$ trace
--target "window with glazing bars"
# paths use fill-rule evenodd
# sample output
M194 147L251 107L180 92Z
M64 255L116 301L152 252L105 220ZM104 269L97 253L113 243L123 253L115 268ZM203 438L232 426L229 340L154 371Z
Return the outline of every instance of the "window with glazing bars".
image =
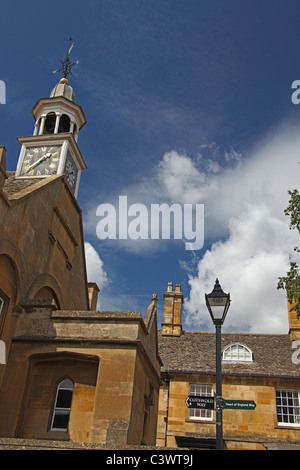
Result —
M53 431L67 431L71 407L74 386L72 380L66 379L59 383L57 389L55 403L52 420L51 429Z
M277 425L300 426L300 411L299 394L299 390L295 389L278 389L275 391L276 401Z
M252 352L249 348L242 344L238 343L234 343L227 346L224 350L222 355L222 359L223 361L234 362L252 362L253 360L253 356Z
M213 396L213 389L212 385L210 385L204 384L206 385L198 384L190 384L189 389L189 395L194 396L209 397ZM200 420L206 420L208 421L213 419L213 410L197 409L189 408L188 411L188 415L189 419Z

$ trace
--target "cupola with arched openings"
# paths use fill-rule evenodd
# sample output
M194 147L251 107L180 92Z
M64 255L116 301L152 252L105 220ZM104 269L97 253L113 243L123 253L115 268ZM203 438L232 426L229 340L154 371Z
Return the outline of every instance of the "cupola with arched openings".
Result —
M32 109L32 114L35 120L33 135L28 137L19 137L18 140L22 146L16 173L16 178L43 178L55 175L64 175L73 194L77 197L78 190L81 171L87 168L77 144L78 140L79 132L86 122L86 118L80 105L76 104L74 92L67 78L62 78L55 86L52 90L49 98L40 98Z
M78 140L79 131L87 121L80 106L75 103L75 96L72 88L69 84L68 79L62 78L58 84L53 89L50 95L50 98L43 98L38 100L38 101L32 110L32 113L35 119L35 123L33 135L40 135L66 133L71 133L76 141Z

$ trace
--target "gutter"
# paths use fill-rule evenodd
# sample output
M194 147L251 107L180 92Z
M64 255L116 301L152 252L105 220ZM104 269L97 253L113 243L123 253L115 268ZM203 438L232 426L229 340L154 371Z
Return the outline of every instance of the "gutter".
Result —
M227 376L250 377L262 377L275 378L296 379L300 379L300 374L280 374L273 372L258 373L254 372L240 372L226 371L222 370L222 376ZM188 369L168 369L162 372L162 378L166 374L188 374L209 375L215 375L217 371L213 370L205 370L207 371Z

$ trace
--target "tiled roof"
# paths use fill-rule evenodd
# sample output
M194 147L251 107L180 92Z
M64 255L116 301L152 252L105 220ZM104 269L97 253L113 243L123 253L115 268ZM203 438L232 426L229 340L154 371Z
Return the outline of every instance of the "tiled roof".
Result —
M11 196L20 191L27 188L38 181L36 178L20 179L15 178L15 172L9 171L7 171L7 175L8 177L6 181L5 182L3 190L5 194L7 197Z
M300 379L300 365L297 365L292 362L292 354L296 351L292 347L292 341L288 335L227 333L222 333L222 350L228 345L234 343L240 343L251 349L254 358L253 362L245 363L235 363L223 362L222 367L223 374L261 375L280 376L298 376ZM185 332L179 337L162 336L160 329L159 331L159 353L163 363L162 371L209 373L215 373L215 334L207 332Z
M53 175L46 178L33 178L35 177L27 178L15 178L15 172L7 171L6 173L8 177L5 182L3 189L5 196L9 199L17 199L25 196L32 191L46 185L49 182L53 180L61 177L61 175Z

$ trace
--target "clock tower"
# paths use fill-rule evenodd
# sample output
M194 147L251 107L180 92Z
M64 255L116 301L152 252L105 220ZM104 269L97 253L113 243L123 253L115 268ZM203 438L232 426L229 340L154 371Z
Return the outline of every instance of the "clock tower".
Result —
M49 98L43 98L39 99L33 108L32 113L35 120L34 132L32 136L19 137L18 140L21 145L21 149L15 177L19 179L44 178L55 175L64 175L72 193L77 197L81 171L87 168L77 144L79 132L86 122L86 118L80 105L76 104L73 90L69 83L68 79L64 76L57 84L52 91Z

